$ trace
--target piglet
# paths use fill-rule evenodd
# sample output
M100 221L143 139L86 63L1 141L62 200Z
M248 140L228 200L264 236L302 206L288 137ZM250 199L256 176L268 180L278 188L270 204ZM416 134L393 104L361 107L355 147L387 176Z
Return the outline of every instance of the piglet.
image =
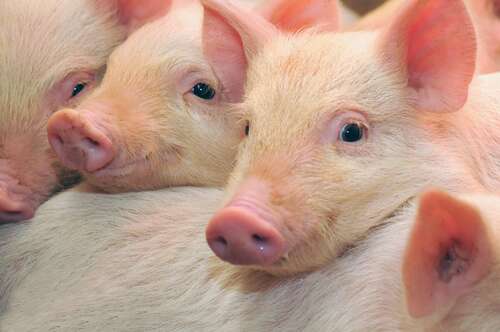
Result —
M500 75L486 75L473 80L475 69L475 34L465 5L459 0L414 0L406 2L391 24L379 31L317 33L316 29L292 36L283 36L272 26L261 23L257 26L251 14L221 0L206 0L204 45L213 62L226 63L232 60L227 55L210 52L215 38L209 31L216 30L229 47L235 47L233 54L243 54L240 74L247 69L246 98L241 108L245 118L247 137L240 146L237 164L228 186L225 206L211 220L206 231L207 241L217 256L230 263L260 269L276 275L284 275L317 269L342 254L399 211L426 186L433 185L452 191L497 190L500 184L500 93ZM285 25L295 19L285 15L281 17Z
M65 166L82 172L91 188L111 193L157 189L169 186L224 186L233 167L237 146L244 137L245 123L240 121L240 111L236 104L243 99L243 80L238 77L245 62L240 48L236 54L231 53L238 45L227 45L215 36L211 52L224 55L237 61L209 62L201 47L203 9L199 1L158 1L161 6L169 2L167 14L138 30L111 55L106 74L100 87L76 108L68 108L55 113L50 119L48 125L48 137L54 151ZM300 12L303 8L302 1L275 0L262 3L258 8L259 21L268 21L282 31L293 32L309 26L310 22L299 15L293 24L283 24L281 13L274 8L290 7L285 14ZM312 14L326 19L331 17L330 1L323 0L317 3ZM240 7L251 8L248 1Z
M0 325L3 331L45 331L57 329L67 331L93 331L104 330L137 331L163 330L174 331L425 331L497 331L500 324L498 312L500 270L499 260L500 198L481 195L456 196L433 190L422 195L416 207L413 201L343 256L327 264L323 269L291 278L276 278L260 272L226 264L212 256L204 241L203 226L217 207L222 196L221 190L207 188L174 188L157 191L111 195L65 192L43 205L33 223L0 226Z
M12 222L31 218L40 204L61 188L75 181L75 174L69 172L58 162L47 141L46 126L49 116L59 108L65 106L69 107L78 104L82 97L94 89L102 74L108 57L112 50L126 38L127 30L140 25L142 4L129 0L110 1L96 0L54 0L40 1L18 0L2 0L0 4L0 112L0 222Z

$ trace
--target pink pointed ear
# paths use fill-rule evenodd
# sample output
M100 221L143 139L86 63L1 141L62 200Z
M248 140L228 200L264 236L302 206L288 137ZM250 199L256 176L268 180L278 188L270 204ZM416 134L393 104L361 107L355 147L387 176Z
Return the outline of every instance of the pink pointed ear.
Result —
M154 20L167 14L173 6L174 2L180 5L186 4L197 0L94 0L98 10L111 11L115 11L117 14L120 22L125 25L129 33L131 33L146 23Z
M172 4L173 0L117 0L118 11L120 16L121 21L125 24L132 30L136 29L148 22L165 15L169 10Z
M338 30L340 23L339 12L336 0L267 0L258 10L266 19L278 27L281 31L296 32L311 27L321 27L330 30Z
M471 20L462 0L409 0L394 22L382 34L383 59L397 65L396 69L402 71L407 75L408 83L412 97L416 100L416 109L432 112L450 112L459 110L466 102L468 95L468 88L475 72L476 48L475 32Z
M458 298L467 292L488 273L492 263L492 256L490 236L479 212L475 207L440 191L430 191L422 195L416 220L406 248L402 269L403 281L406 291L406 297L409 314L416 318L432 314L441 307L450 308Z
M202 41L204 54L214 70L223 87L224 95L229 102L240 102L243 97L247 66L248 60L256 54L264 43L276 32L272 25L256 13L222 0L205 0L201 2L204 7L204 15Z

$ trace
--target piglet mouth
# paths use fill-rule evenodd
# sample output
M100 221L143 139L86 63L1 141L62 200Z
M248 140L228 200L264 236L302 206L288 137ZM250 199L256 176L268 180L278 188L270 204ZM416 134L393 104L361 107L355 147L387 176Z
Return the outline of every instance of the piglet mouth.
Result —
M117 160L113 161L108 167L95 171L97 172L89 173L96 177L120 177L127 176L135 172L140 169L147 168L149 165L149 159L148 155L140 158L134 159L130 161L125 162Z
M153 169L158 169L156 165L161 165L162 170L174 168L182 158L181 149L179 146L171 145L166 148L156 151L143 152L140 156L136 157L118 156L106 167L89 174L97 178L112 177L122 177L131 175L135 173L140 174ZM155 167L152 166L154 163Z

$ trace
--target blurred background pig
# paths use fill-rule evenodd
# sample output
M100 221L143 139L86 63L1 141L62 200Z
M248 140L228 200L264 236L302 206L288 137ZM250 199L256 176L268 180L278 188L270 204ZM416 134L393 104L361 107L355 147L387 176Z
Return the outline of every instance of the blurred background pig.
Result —
M467 7L472 18L477 35L478 46L477 69L478 73L488 73L495 72L500 70L500 2L496 0L464 0ZM356 30L366 30L379 28L387 24L391 19L397 15L399 10L405 2L404 0L391 0L384 3L382 6L371 12L354 24L352 28ZM352 4L352 6L357 7L357 3Z
M138 6L134 0L105 1L99 0L54 0L40 1L18 0L3 0L0 4L0 100L0 222L10 222L31 218L38 206L55 192L75 181L75 174L67 172L58 162L47 141L46 126L48 117L60 107L76 105L86 93L94 89L104 70L107 59L112 50L124 40L127 32L145 22L141 16L147 9Z
M437 185L452 191L485 189L495 191L500 184L500 137L497 129L500 125L500 75L485 75L472 81L475 70L475 34L465 5L459 0L408 1L397 17L382 30L375 32L319 33L309 32L284 37L269 26L225 1L207 0L206 30L213 29L235 48L232 54L240 54L248 63L246 95L242 108L247 120L247 137L240 146L237 165L229 183L226 204L209 223L206 233L208 243L220 258L234 264L245 265L279 275L301 272L317 268L341 255L406 205L423 187ZM227 62L232 60L223 54L213 53L212 61ZM295 12L289 16L282 15L283 22L298 19ZM208 33L204 42L209 49L213 42Z
M498 242L500 227L499 198L486 196L451 196L434 190L422 195L417 214L413 204L408 205L343 256L318 271L291 278L276 278L258 271L227 265L214 257L203 240L203 227L223 196L219 190L206 188L174 188L159 191L111 195L65 192L44 204L33 223L0 226L0 309L0 325L3 331L46 331L56 329L67 331L144 331L157 330L180 331L427 331L496 331L500 323L497 309L500 296L500 267Z
M477 32L478 42L478 72L483 73L488 73L500 71L500 1L496 0L464 0L469 9Z

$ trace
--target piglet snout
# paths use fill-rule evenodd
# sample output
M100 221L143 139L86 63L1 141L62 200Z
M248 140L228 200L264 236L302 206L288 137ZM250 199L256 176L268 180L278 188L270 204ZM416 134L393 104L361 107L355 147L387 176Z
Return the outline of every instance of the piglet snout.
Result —
M283 255L285 251L285 240L278 230L271 224L263 219L246 207L230 206L221 210L210 222L207 228L206 233L207 242L214 253L223 260L236 265L251 265L268 266L277 262Z
M34 214L34 209L28 204L23 203L23 201L14 197L0 188L0 223L9 222L16 222L32 218Z
M48 125L48 136L50 144L60 160L66 167L77 170L88 172L94 172L104 168L114 159L115 153L113 145L110 139L101 131L96 126L91 119L85 117L74 110L70 109L66 109L55 113L49 120Z

